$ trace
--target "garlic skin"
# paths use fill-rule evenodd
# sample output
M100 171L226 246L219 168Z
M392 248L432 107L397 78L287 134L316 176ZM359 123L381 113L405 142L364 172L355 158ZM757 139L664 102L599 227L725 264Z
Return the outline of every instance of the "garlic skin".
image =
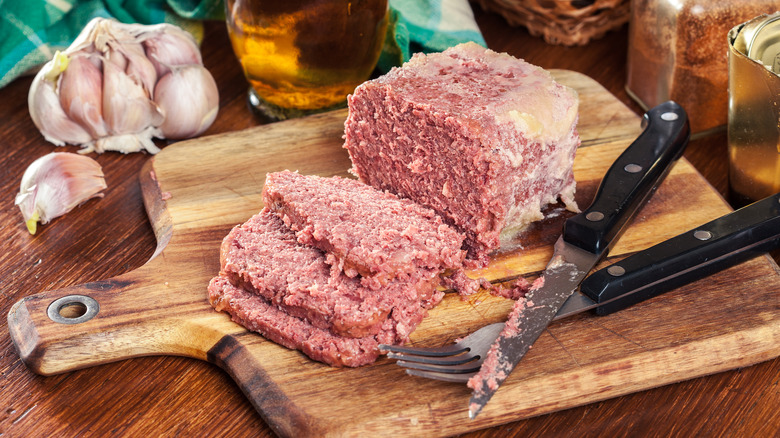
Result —
M165 118L156 103L149 99L149 95L142 84L135 81L115 64L109 62L104 64L105 77L103 81L102 104L105 111L103 116L109 131L115 135L121 135L129 133L140 133L150 126L159 126Z
M145 52L148 58L154 66L157 74L161 78L170 71L172 66L180 66L194 64L203 65L202 56L195 40L189 33L177 27L164 27L160 25L150 26L147 31L140 34Z
M107 131L103 117L103 95L102 91L103 77L102 71L89 60L87 55L70 57L67 68L62 72L59 85L59 93L61 106L70 119L86 129L93 138L99 138L107 135Z
M69 47L45 64L33 81L28 96L28 104L32 120L46 140L56 145L73 144L82 146L80 153L115 151L126 153L142 151L154 154L160 150L154 143L153 138L183 139L202 134L212 124L218 111L218 91L213 77L203 66L200 51L193 37L185 31L171 24L145 25L120 23L112 19L96 18L91 20ZM157 102L157 95L166 102Z
M155 93L155 100L165 114L165 121L158 127L163 137L173 139L180 139L198 136L206 130L213 122L217 115L219 104L217 85L206 69L199 65L192 64L179 67L172 67L171 71L161 78Z
M92 135L77 123L70 119L63 109L56 91L57 81L61 72L68 63L68 58L57 51L52 61L44 66L38 73L33 81L28 97L28 104L30 108L36 107L38 111L30 111L34 123L41 132L46 140L58 146L62 146L67 143L76 144L83 144L92 141Z
M103 197L102 191L107 187L101 167L96 161L89 157L83 155L66 152L54 152L36 159L24 172L20 185L20 192L16 195L15 203L20 209L29 232L34 235L37 230L37 223L45 224L57 217L64 215L83 202L93 197Z

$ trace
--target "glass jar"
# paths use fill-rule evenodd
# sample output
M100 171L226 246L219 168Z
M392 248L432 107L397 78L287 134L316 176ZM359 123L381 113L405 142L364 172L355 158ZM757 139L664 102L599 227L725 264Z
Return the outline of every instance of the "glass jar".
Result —
M756 0L632 0L630 24L626 90L645 110L671 99L680 104L688 113L693 134L700 136L713 131L724 130L728 119L728 47L727 34L731 28L758 15L774 12L780 8L780 1Z

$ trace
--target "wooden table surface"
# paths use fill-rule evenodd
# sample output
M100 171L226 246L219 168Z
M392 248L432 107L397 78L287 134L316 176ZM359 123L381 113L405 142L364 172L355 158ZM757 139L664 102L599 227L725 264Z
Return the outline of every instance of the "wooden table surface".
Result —
M273 436L271 432L227 374L214 365L192 359L172 357L149 357L134 359L50 377L32 374L20 360L9 338L6 319L0 321L0 436ZM30 294L116 276L140 267L152 256L156 243L144 209L137 174L150 155L109 153L94 157L103 166L108 185L103 199L86 203L64 217L40 228L35 236L29 235L13 202L23 172L33 159L52 151L76 151L75 147L57 148L44 141L29 117L26 100L31 78L21 78L0 90L0 181L2 185L0 227L3 250L0 254L0 302L5 315L14 303ZM780 427L777 409L780 404L780 358L750 367L713 375L472 433L467 436L623 436L627 435L680 436L775 436ZM626 26L582 47L570 48L549 45L520 28L509 27L500 16L475 9L475 15L490 48L520 57L541 67L574 70L592 77L639 114L642 110L625 93L627 34ZM219 84L221 113L206 134L224 133L265 123L252 114L246 103L246 84L228 41L223 23L207 23L203 48L204 62ZM692 141L685 156L725 198L728 190L726 140L725 132Z

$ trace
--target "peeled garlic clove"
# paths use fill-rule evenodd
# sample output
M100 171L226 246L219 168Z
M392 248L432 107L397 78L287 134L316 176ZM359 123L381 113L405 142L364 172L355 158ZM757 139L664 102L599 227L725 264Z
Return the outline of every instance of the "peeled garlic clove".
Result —
M216 117L219 106L219 101L217 85L209 72L203 66L194 64L172 68L171 72L160 78L156 87L154 99L165 115L165 121L158 127L163 138L176 139L190 138L201 134L212 124Z
M104 196L100 192L107 187L101 167L95 160L86 156L67 152L49 154L35 160L25 171L20 186L20 192L16 195L15 203L21 211L29 232L34 235L37 230L37 222L44 224L55 218L63 215L90 198Z
M46 140L58 146L68 143L79 144L87 143L92 141L92 136L77 123L70 119L61 107L59 97L56 92L55 88L61 72L67 66L68 58L58 51L52 60L39 71L32 83L28 96L28 105L31 117L35 125L43 135Z
M138 37L143 40L143 47L148 58L154 66L159 78L171 71L171 67L192 64L202 65L202 56L195 40L192 35L180 28L166 24L156 26Z
M70 118L92 134L93 139L107 135L107 131L103 117L103 91L103 75L100 68L89 59L89 55L78 54L71 56L67 67L62 73L59 86L60 102L64 111Z

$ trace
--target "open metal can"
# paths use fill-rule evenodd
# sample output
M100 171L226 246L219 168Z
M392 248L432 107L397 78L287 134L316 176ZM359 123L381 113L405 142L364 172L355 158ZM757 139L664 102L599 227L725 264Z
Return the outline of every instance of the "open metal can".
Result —
M762 15L731 29L728 34L729 52L729 100L728 123L729 176L731 201L738 206L758 200L780 191L780 12L770 15Z

